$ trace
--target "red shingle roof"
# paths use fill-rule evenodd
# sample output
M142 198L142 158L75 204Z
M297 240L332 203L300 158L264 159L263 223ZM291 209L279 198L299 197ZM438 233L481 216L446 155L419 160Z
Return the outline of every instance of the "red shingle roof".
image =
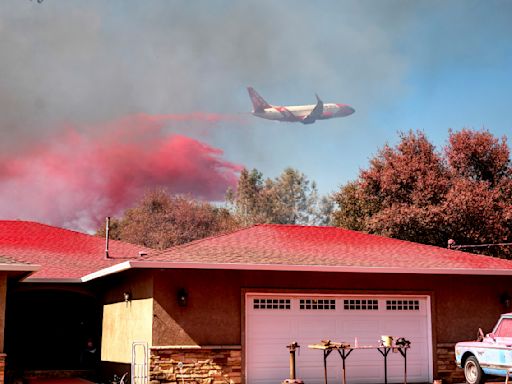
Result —
M110 240L110 259L105 259L105 243L103 238L33 222L19 221L0 221L0 258L10 262L37 264L41 266L40 270L27 279L34 281L74 281L87 280L132 268L196 268L286 270L404 273L512 274L512 261L478 255L336 228L286 225L259 225L223 235L211 237L159 252L136 245ZM145 257L139 257L139 250L149 254Z
M269 269L286 269L286 266L305 266L315 270L367 270L377 272L457 273L512 274L512 261L457 251L332 227L324 227L285 225L259 225L227 234L200 240L160 252L154 251L146 257L146 261L182 264L228 264L260 266L265 265Z
M113 258L105 260L105 242L103 238L34 222L22 221L0 221L0 256L15 260L19 263L39 264L41 268L27 279L34 281L41 279L61 280L77 280L85 275L121 262L128 258L139 258L139 251L149 252L147 248L118 241L110 240L109 245L109 255Z

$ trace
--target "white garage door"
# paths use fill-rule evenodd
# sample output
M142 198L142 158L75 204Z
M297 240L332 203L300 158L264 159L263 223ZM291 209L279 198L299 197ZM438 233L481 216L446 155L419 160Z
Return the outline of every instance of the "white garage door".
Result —
M432 382L432 367L430 309L429 297L422 296L327 296L246 294L246 367L247 383L252 384L278 383L289 377L289 352L285 346L296 340L301 347L297 357L297 377L302 379L307 384L323 383L323 351L309 349L307 345L318 343L322 340L341 341L354 345L356 337L359 345L377 345L381 335L391 335L397 337L404 337L412 342L407 354L407 382ZM384 359L376 349L371 350L354 350L346 361L347 383L384 383ZM388 383L404 382L404 360L399 353L388 353ZM338 353L334 350L328 358L328 374L329 383L340 383L342 362Z

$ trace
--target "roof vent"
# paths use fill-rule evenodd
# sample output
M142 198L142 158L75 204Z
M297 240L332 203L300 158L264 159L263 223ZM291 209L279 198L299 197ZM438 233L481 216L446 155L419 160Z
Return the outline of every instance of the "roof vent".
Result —
M147 255L147 252L145 251L139 251L138 253L140 258L141 257L142 257Z

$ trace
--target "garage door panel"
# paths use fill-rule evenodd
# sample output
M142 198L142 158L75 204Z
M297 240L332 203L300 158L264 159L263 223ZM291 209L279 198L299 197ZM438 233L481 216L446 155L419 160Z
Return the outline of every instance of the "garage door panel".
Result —
M289 370L282 368L271 368L263 367L259 368L255 366L251 374L251 378L249 379L251 384L269 384L268 377L281 377L285 377L289 375Z
M320 336L322 340L332 338L332 330L336 328L336 319L331 317L332 318L318 318L310 317L308 318L300 318L297 320L298 330L299 334L304 338L311 337L319 341L318 337Z
M318 374L318 366L314 366L312 367L300 367L297 372L298 377L309 377L307 384L324 384L323 369L322 365L322 374L320 377ZM341 383L341 367L332 366L328 366L328 383Z
M386 335L397 336L399 337L403 335L416 335L425 329L425 325L422 326L418 321L418 324L405 323L404 320L400 320L400 322L392 323L387 323L383 321L380 322L376 335L380 337L380 335Z
M289 335L290 332L293 332L294 320L290 315L286 316L259 315L253 317L247 324L251 327L251 333L259 335L266 335L270 337L277 337L280 335ZM272 323L271 327L267 326Z
M323 354L321 350L312 350L307 348L307 344L315 344L323 340L343 341L354 345L354 341L357 336L359 345L377 345L381 335L389 335L408 338L412 344L407 354L408 374L408 382L430 382L431 353L427 299L412 297L380 297L352 298L341 296L336 297L303 299L290 295L287 299L288 307L267 309L255 308L251 301L257 295L247 295L246 348L246 369L248 384L280 382L289 376L289 353L285 346L296 340L301 346L300 351L297 355L297 375L309 384L323 383ZM347 360L347 379L352 383L382 383L384 375L384 359L375 348L370 350L354 350ZM401 354L390 352L388 356L388 382L403 382L403 361ZM328 358L329 382L340 382L342 361L338 353L334 350ZM271 298L261 302L275 307L276 298Z
M274 362L279 362L278 364L282 364L280 362L284 362L284 366L288 367L289 357L288 349L284 346L290 343L289 339L283 339L275 339L270 342L266 342L259 340L253 340L251 344L252 348L248 355L254 361L260 363L265 363L274 364Z
M337 325L336 329L338 334L342 337L348 337L352 339L355 337L364 335L368 330L375 326L375 320L369 319L353 318L355 319L344 319L341 315L337 320Z

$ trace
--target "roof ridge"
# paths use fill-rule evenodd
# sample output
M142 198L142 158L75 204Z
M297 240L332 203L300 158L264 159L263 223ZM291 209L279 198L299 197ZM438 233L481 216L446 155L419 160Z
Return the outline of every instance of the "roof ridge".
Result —
M258 226L262 226L264 224L256 224L240 228L234 230L221 233L199 239L194 240L186 243L172 246L163 250L155 250L155 253L148 254L145 258L148 258L178 249L182 249L202 242L211 240L219 238L240 232L245 231ZM148 248L152 251L154 249Z
M347 230L349 230L344 228L328 225L319 225L299 224L295 224L269 223L259 223L261 224L256 224L252 226L266 226L273 227L271 226L280 227L299 227L318 228L330 228Z
M339 227L332 225L320 225L298 224L290 224L268 223L255 224L254 226L282 227L310 228L325 229L329 229L338 230L365 235L371 235L379 237L390 238L382 235L372 234L365 231L352 230L347 228ZM406 239L401 241L407 241ZM395 240L400 240L399 238Z
M31 220L0 220L0 223L4 222L7 223L24 223L28 224L37 225L43 227L49 228L54 230L65 231L87 236L95 237L97 235L92 235L87 233L76 230L60 227L53 225L45 223L35 221Z

